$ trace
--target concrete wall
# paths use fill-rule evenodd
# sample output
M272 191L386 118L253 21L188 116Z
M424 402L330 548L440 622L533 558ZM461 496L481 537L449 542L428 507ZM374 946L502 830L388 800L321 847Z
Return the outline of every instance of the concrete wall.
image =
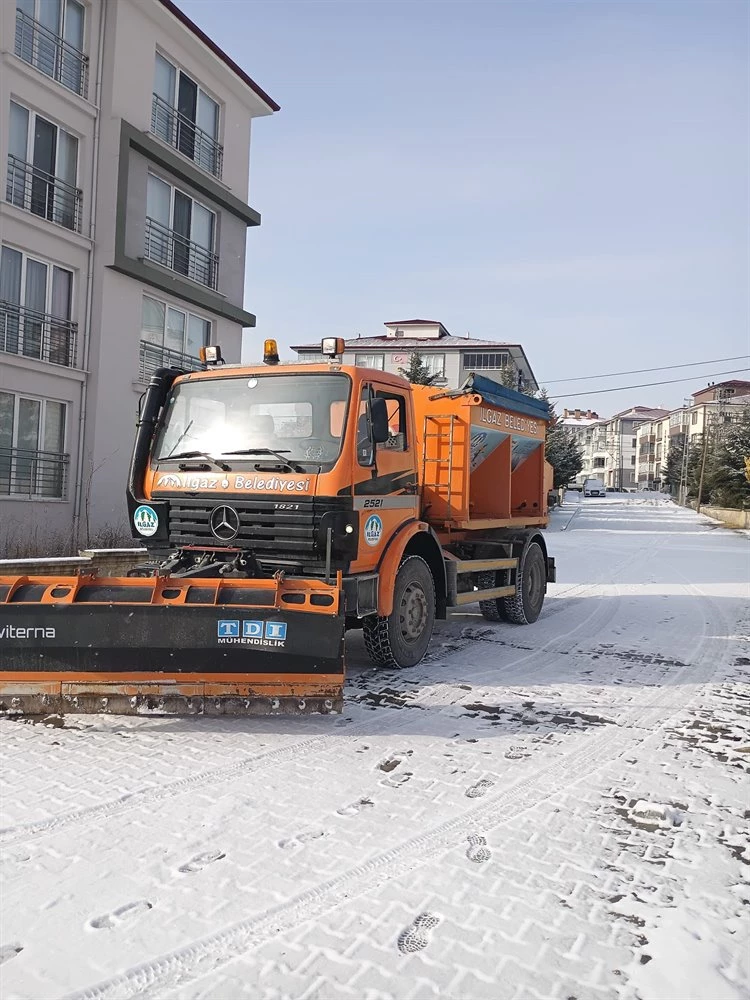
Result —
M711 518L722 522L729 527L738 528L750 528L750 510L745 510L729 509L710 506L702 505L699 512Z
M12 560L0 559L0 576L55 576L76 575L80 573L91 573L101 576L123 576L131 569L144 562L147 556L147 549L133 549L99 549L81 550L78 557L68 557Z

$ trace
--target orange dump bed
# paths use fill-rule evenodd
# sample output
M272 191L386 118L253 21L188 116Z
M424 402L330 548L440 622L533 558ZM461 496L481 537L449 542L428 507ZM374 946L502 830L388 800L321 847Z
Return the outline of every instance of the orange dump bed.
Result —
M544 448L549 415L546 403L504 388L488 379L473 376L466 388L459 392L436 392L434 387L413 386L416 422L420 443L423 516L437 528L464 530L486 530L495 527L546 525L548 519L547 490Z

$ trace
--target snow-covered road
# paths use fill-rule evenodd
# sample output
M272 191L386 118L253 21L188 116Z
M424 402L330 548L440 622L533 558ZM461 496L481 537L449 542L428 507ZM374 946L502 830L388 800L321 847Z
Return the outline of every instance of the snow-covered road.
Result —
M548 541L559 568L539 622L526 628L490 623L469 610L439 625L428 659L410 671L375 671L368 666L358 634L349 637L347 700L343 717L239 720L68 717L63 727L2 720L0 786L0 994L4 1000L56 997L118 998L410 998L747 1000L750 995L750 539L656 497L631 496L569 502L554 516Z

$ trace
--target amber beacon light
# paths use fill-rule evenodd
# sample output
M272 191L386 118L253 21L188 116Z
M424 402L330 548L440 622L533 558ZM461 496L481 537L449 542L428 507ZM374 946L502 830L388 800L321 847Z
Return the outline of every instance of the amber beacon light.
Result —
M279 364L279 357L277 343L275 339L266 339L264 342L264 353L263 360L265 365L275 365Z

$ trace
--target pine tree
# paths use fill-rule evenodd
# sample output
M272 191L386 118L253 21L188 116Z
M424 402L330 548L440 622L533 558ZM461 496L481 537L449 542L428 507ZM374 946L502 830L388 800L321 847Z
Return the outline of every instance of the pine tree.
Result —
M736 508L750 506L750 484L746 476L746 459L750 454L750 406L745 406L742 411L738 420L729 427L717 449L710 467L710 472L704 479L710 495L710 500L718 506Z
M399 368L399 372L413 384L417 384L429 386L433 384L439 376L438 373L431 374L428 367L423 361L418 352L411 352L409 359L409 368Z
M685 435L678 435L670 444L666 462L662 469L662 478L664 485L669 487L670 491L673 495L677 493L681 484L684 452L686 445Z

